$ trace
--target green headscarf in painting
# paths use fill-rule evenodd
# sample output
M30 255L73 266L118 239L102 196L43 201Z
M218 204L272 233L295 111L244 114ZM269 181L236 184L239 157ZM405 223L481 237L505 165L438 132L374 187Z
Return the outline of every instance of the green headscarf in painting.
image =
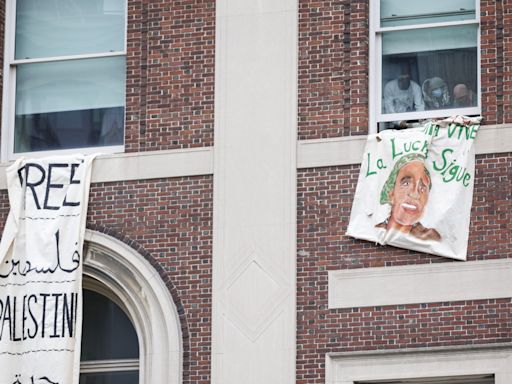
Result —
M425 159L425 156L419 153L411 153L401 157L395 164L384 185L380 197L380 203L382 204L391 203L389 195L391 191L394 187L396 182L396 179L401 168L407 164L412 161L419 161L424 163ZM431 181L431 177L429 171L425 166L425 172L429 179L429 190L431 190L432 185Z

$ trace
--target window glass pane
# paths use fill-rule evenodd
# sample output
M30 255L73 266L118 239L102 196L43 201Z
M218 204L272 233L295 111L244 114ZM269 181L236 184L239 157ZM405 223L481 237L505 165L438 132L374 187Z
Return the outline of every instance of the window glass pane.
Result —
M420 29L414 30L390 32L383 33L382 51L384 55L413 52L475 47L477 46L477 38L478 28L475 24L462 26Z
M15 119L15 153L21 152L123 144L125 84L125 57L120 57L78 60L21 65L17 66Z
M389 27L407 25L443 22L448 22L475 19L476 15L475 8L475 0L431 0L427 1L395 0L381 0L380 4L381 20L381 27Z
M126 315L117 304L101 294L88 290L83 290L83 315L82 347L81 360L84 361L114 359L121 359L138 358L139 352L137 336L134 327ZM82 383L122 383L116 377L101 374L97 379L90 378L91 381L85 381ZM89 377L87 374L83 377Z
M363 381L358 382L358 384L381 384L393 382L393 383L408 384L495 384L494 375L481 375L475 376L473 375L471 376L445 377L428 379L424 378L408 379L398 379L395 381L391 380Z
M383 34L382 81L382 113L398 113L427 110L477 106L477 69L476 26L458 26L460 27L440 28L431 30L390 32Z
M17 0L15 59L19 59L106 52L119 51L124 50L125 19L125 0Z
M138 371L131 371L129 372L118 372L98 373L94 373L80 374L79 384L138 384L139 380L138 375Z

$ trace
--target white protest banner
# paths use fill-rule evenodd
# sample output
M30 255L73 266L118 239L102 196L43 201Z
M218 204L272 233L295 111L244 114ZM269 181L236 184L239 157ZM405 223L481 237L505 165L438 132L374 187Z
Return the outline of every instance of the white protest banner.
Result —
M79 374L82 313L82 254L92 161L94 157L77 155L33 160L20 159L7 169L7 179L10 209L0 244L0 384L78 384Z
M347 232L349 236L370 241L461 260L466 260L470 215L473 195L474 173L474 143L479 127L480 118L471 119L458 117L427 123L417 128L402 130L386 130L368 137Z

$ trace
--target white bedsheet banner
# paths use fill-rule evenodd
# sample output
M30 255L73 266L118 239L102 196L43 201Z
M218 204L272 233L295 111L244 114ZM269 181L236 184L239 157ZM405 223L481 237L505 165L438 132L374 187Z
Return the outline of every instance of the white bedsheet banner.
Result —
M474 143L479 127L480 118L470 119L459 116L441 121L427 123L421 127L403 130L386 130L368 137L360 174L352 209L347 234L356 238L461 260L466 260L470 215L473 196L474 174Z
M82 314L82 254L92 161L94 157L78 155L31 160L20 159L7 169L7 179L10 210L0 244L0 384L77 384L79 379L80 349Z

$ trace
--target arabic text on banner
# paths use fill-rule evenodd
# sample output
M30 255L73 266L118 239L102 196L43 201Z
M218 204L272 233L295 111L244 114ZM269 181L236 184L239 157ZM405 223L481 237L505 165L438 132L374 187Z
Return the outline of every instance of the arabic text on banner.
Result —
M92 160L92 156L69 156L30 160L20 159L7 169L7 178L10 210L0 244L0 383L41 384L77 384L79 376L80 344L82 317L82 253Z

